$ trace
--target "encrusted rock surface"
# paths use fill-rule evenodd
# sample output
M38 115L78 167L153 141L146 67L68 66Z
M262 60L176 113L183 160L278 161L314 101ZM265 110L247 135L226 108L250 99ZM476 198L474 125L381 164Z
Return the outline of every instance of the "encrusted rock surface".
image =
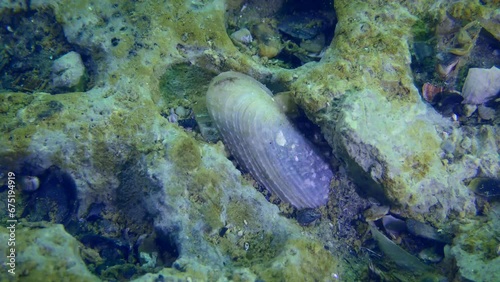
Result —
M72 280L85 282L100 281L96 276L90 273L81 257L80 243L73 237L65 231L63 225L42 224L38 225L28 224L18 224L15 233L15 240L9 240L9 233L4 226L0 228L0 250L2 257L0 261L2 264L2 273L0 273L0 279L3 281L25 281L41 279L48 281L55 281ZM9 259L2 254L10 255L10 248L15 248L15 275L8 274L5 262L9 264ZM18 280L11 280L12 276L20 278ZM9 242L15 242L15 245L8 245Z

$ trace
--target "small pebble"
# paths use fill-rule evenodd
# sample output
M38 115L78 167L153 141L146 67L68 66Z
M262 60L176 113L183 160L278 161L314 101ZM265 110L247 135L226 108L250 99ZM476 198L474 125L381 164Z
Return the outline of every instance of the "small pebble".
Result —
M444 141L441 145L441 148L447 153L453 153L455 150L455 145L449 140Z
M477 109L477 105L473 105L465 104L463 108L464 108L464 114L466 117L470 117L476 110Z
M188 112L184 107L180 106L179 106L175 109L175 113L179 118L183 118L187 116Z
M461 141L460 145L463 149L467 150L471 148L472 144L472 140L468 137L467 136Z
M249 30L245 28L243 28L239 30L233 33L232 33L230 37L234 40L245 44L251 43L253 40L252 36Z
M40 186L40 181L38 177L34 176L25 176L21 178L21 182L23 191L31 192L37 190Z
M483 105L479 105L477 109L478 109L478 113L482 120L489 120L493 119L495 115L495 111L493 108L487 107Z

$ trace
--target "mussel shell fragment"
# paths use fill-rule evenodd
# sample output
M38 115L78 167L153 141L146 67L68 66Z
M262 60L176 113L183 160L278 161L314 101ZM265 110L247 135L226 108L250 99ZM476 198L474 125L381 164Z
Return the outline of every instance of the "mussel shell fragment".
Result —
M433 227L424 223L412 219L408 219L406 222L407 226L409 232L414 235L419 237L428 239L439 242L446 243L451 243L452 238L448 234L440 232Z
M407 230L406 222L391 215L387 215L382 218L382 223L384 227L385 230L391 234L396 234Z

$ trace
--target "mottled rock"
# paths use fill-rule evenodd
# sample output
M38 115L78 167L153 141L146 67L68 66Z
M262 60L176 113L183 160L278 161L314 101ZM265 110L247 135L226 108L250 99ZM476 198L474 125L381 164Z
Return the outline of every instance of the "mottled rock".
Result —
M464 97L463 103L468 104L472 104L477 105L482 104L488 101L497 95L500 91L500 69L496 67L493 67L489 69L473 68L469 69L469 71L462 90L462 94Z
M250 32L247 28L243 28L237 31L236 31L230 35L231 38L236 41L242 43L247 44L252 42L253 40L252 36Z
M18 224L16 228L16 241L15 277L22 275L24 279L34 281L39 280L41 276L47 281L60 281L64 280L83 281L101 281L97 277L90 273L81 257L81 246L79 242L69 234L65 230L63 226L58 224L45 224L29 226ZM6 254L7 256L9 233L5 227L0 227L0 250L3 255L0 261L3 265L6 261ZM4 280L9 274L5 268L5 272L0 275Z
M54 60L52 68L52 86L61 90L74 91L83 91L83 87L85 76L85 67L81 58L80 54L72 51L55 60Z

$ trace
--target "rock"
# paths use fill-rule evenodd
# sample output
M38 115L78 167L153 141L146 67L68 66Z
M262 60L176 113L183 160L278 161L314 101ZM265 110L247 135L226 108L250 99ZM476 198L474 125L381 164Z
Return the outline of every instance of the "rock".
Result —
M489 69L474 68L470 68L462 90L462 94L464 98L463 104L473 104L477 105L482 104L490 100L496 96L500 91L500 71L497 67L493 67Z
M419 252L418 257L427 263L436 263L440 262L443 258L444 257L440 254L439 253L436 247L430 247L432 248L427 248Z
M23 280L30 281L36 281L43 277L45 281L102 281L90 273L80 255L85 252L81 247L81 245L75 238L68 234L61 224L46 224L38 224L31 226L18 225L16 229L16 246L15 272L16 276L23 275ZM9 235L5 227L0 227L0 251L7 256L8 250ZM9 281L6 277L9 275L6 268L1 280ZM6 258L1 258L0 261L4 265Z
M455 260L458 268L458 272L462 277L461 281L500 281L500 256L497 255L498 241L500 226L500 218L498 215L500 212L500 205L497 203L492 203L491 210L487 211L485 216L476 217L466 221L461 222L458 226L459 230L459 235L455 238L453 243L446 256Z
M272 58L276 56L280 53L283 48L281 41L281 37L278 31L271 25L267 23L261 23L256 25L252 29L252 34L254 34L255 38L258 43L259 55L262 57Z
M366 221L375 221L382 218L383 217L389 212L390 208L391 207L387 206L373 205L368 209L363 212L364 218L365 216Z
M250 32L247 28L243 28L239 30L234 32L230 35L231 39L241 43L248 44L252 42L253 40L253 38Z
M479 117L484 120L490 120L494 118L495 114L495 109L488 107L487 107L484 105L478 105L477 108Z
M20 182L23 191L28 192L32 192L36 190L40 187L40 181L38 177L34 176L25 176L21 177L21 184Z
M437 230L433 227L429 225L412 219L408 219L406 222L409 232L414 235L417 236L439 242L446 243L451 243L451 237L446 234L441 232Z
M71 174L78 189L80 219L91 203L102 202L108 211L107 218L131 229L129 234L143 234L145 228L165 231L180 255L173 266L145 276L144 281L182 280L213 281L228 279L246 281L334 280L337 274L345 281L359 280L350 269L364 267L352 262L349 252L338 252L336 248L353 247L343 237L335 241L338 213L358 214L366 206L359 204L360 210L335 211L331 202L327 207L332 210L323 220L305 230L281 214L278 208L244 180L241 173L227 157L222 144L207 144L161 116L162 109L174 109L179 105L189 108L204 98L210 80L222 71L231 69L250 74L278 91L293 91L295 100L311 119L320 126L338 159L350 164L344 171L354 171L352 180L359 184L355 190L368 196L387 196L382 203L397 206L400 217L424 219L436 223L448 223L476 214L474 193L464 186L463 179L480 170L498 176L498 153L495 129L476 131L481 134L469 134L473 144L463 157L447 164L440 158L442 138L446 134L459 141L467 133L462 126L447 130L453 125L420 100L409 65L412 58L407 45L414 37L415 25L446 11L449 1L443 1L438 10L429 8L433 1L382 1L338 0L335 5L339 20L333 41L321 60L296 69L284 69L271 61L238 50L227 35L225 27L240 19L229 18L222 0L211 1L194 12L189 1L136 2L132 14L128 6L95 1L91 7L72 1L62 0L56 5L46 5L45 1L31 1L29 13L52 8L57 22L61 23L67 41L93 59L97 85L85 93L54 95L42 93L1 93L0 98L0 122L2 126L0 158L3 166L28 175L37 175L54 164ZM194 165L184 169L180 154L171 154L170 149L185 138L200 149L201 161L196 157ZM275 39L272 52L261 52L270 56L277 53L283 33L265 31L258 40L254 33L255 46L269 38ZM469 265L466 246L459 267L466 269ZM259 1L239 1L248 12ZM484 10L491 10L492 5L469 0ZM490 277L494 277L495 263L486 266ZM20 266L37 263L36 259L28 257ZM225 226L232 226L221 238L217 233ZM470 238L473 233L464 229L462 239ZM330 187L331 194L337 194L337 187ZM335 267L338 263L344 271L338 273ZM425 29L432 28L432 22L427 22ZM328 243L331 248L327 252L323 247ZM129 165L141 161L140 167ZM0 5L13 5L9 0ZM310 245L311 239L321 240ZM349 230L339 234L353 234Z
M54 61L52 67L52 86L57 89L65 91L84 91L85 67L81 58L80 54L72 51L55 60Z

